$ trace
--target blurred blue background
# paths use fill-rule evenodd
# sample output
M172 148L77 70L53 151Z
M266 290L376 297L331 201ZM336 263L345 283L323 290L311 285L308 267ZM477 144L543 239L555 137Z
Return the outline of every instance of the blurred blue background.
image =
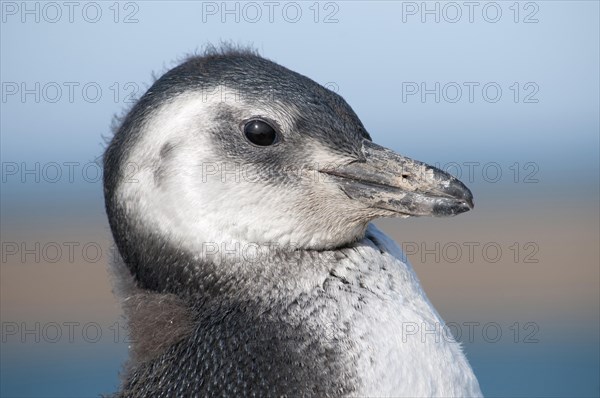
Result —
M457 324L466 351L486 396L596 396L600 395L599 198L599 5L598 1L450 2L261 2L74 2L69 6L62 3L1 2L1 138L2 178L1 201L2 263L0 268L2 337L0 358L1 396L96 396L117 390L119 369L127 356L127 344L106 268L110 239L104 211L98 163L113 115L123 110L152 83L152 74L160 75L188 53L201 50L204 44L225 41L254 46L261 54L340 93L355 110L376 142L409 156L448 169L473 189L477 206L474 212L449 220L383 220L377 223L403 245L434 304L447 321ZM464 253L458 261L442 248L453 242L464 248L467 241L479 244L472 260ZM490 242L503 251L497 260L479 249ZM103 249L98 259L87 251L89 246ZM71 259L64 249L70 242L77 247ZM71 339L64 322L77 322ZM55 244L63 248L62 255L54 255ZM437 256L426 254L438 244ZM100 329L99 339L88 334ZM39 254L25 254L30 247Z

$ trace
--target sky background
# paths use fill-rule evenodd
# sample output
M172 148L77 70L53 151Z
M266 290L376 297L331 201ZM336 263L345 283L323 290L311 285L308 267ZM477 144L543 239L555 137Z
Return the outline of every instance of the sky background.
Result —
M600 395L599 156L599 3L595 1L474 2L472 10L462 2L276 2L271 10L263 2L247 3L227 2L75 2L72 9L60 3L0 2L1 158L1 216L0 313L2 325L0 360L1 396L96 396L117 390L119 370L127 356L126 332L106 267L110 257L110 234L104 213L99 162L113 115L120 113L161 74L206 44L227 41L254 46L261 54L340 93L355 110L376 143L454 173L474 191L476 210L452 219L381 220L376 222L404 248L434 305L459 336L486 396L596 396Z

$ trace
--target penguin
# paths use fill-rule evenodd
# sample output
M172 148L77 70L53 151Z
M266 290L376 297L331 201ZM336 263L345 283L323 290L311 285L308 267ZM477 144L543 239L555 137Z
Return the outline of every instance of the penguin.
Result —
M106 212L118 254L113 266L131 337L130 356L117 397L230 396L346 396L475 397L483 395L462 348L444 328L444 323L426 296L413 269L395 242L370 223L381 217L453 216L473 209L473 195L464 184L448 173L375 144L357 115L341 96L304 76L263 57L249 49L226 47L191 56L158 78L120 121L105 151L103 182Z

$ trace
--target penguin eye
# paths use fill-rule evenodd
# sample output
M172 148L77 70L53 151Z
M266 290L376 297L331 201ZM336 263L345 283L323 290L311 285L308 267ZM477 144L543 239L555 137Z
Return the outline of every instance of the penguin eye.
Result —
M260 146L269 146L274 144L277 140L277 132L271 125L266 122L262 120L254 119L256 120L251 120L246 123L243 128L244 134L249 141L254 144Z

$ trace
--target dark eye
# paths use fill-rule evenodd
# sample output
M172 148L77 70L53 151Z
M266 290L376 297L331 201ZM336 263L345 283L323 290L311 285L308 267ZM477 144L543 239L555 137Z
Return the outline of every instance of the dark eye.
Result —
M270 125L266 122L261 120L251 120L245 124L244 129L244 134L249 141L256 145L261 146L266 146L273 145L277 140L277 133L275 129Z

